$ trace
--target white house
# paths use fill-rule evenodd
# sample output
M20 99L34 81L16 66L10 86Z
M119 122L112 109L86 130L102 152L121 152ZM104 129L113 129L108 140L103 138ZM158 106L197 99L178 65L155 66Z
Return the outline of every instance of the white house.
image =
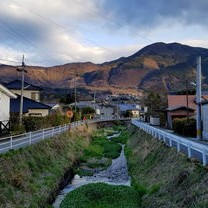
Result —
M31 99L35 101L40 102L40 91L42 91L42 88L38 87L26 82L24 82L24 87L23 96L27 98ZM21 95L21 91L22 83L20 80L15 80L11 82L6 85L6 87L14 93L18 95Z
M10 113L10 99L12 98L16 98L17 96L5 87L4 86L0 84L0 136L5 130L9 130L10 126L9 127Z

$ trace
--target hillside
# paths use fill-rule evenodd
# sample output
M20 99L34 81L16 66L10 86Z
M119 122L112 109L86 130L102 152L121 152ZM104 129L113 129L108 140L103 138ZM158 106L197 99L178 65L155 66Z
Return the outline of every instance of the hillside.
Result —
M177 43L165 44L167 43L155 43L145 47L129 57L123 57L117 60L100 64L94 64L90 62L82 63L71 63L60 66L46 67L27 66L26 80L34 84L46 87L51 87L74 88L75 78L77 86L84 87L89 89L104 90L114 90L119 89L120 91L128 89L131 89L135 91L139 88L140 89L147 90L152 89L165 91L181 89L185 87L184 79L188 79L194 81L195 79L196 57L201 55L202 59L203 83L205 88L208 88L208 74L205 67L208 63L208 49L187 46ZM16 67L10 66L0 65L0 82L7 82L17 78L20 76L16 71ZM74 76L76 72L77 77Z

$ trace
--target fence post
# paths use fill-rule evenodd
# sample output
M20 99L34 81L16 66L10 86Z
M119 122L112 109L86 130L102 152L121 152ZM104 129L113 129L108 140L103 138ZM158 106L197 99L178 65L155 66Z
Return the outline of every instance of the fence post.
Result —
M190 159L191 155L191 151L190 144L188 144L188 156Z
M169 146L172 147L172 138L170 136L169 141Z
M44 133L45 133L43 128L42 135L42 136L43 141L45 136Z
M10 136L10 149L13 149L12 140L12 136Z
M30 131L29 133L29 143L31 146L32 142L32 136Z
M52 138L54 135L54 126L52 129Z
M203 158L203 166L206 166L206 159L205 148L203 148L202 156Z
M180 144L178 139L177 144L177 151L180 152Z

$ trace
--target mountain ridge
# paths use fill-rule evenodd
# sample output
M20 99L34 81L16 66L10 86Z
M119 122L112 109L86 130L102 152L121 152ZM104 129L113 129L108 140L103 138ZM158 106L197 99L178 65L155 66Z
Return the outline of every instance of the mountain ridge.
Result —
M73 88L75 81L77 86L86 88L109 89L114 89L155 90L164 91L177 90L185 87L184 80L187 79L194 81L195 80L196 56L202 56L202 63L203 85L206 89L208 86L208 74L205 69L205 67L208 63L208 48L192 47L187 45L183 45L179 43L169 43L157 42L145 47L128 57L121 57L115 60L99 64L95 64L91 62L84 62L70 63L48 67L34 66L25 66L28 72L26 75L26 81L45 87L50 87ZM16 67L12 66L0 65L0 82L8 82L20 76L16 71Z

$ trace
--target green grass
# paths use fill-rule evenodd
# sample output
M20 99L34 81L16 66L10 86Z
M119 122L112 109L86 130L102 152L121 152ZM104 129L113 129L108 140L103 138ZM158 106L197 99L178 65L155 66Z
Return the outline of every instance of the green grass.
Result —
M126 143L130 136L130 133L126 131L122 131L120 136L112 138L111 141L113 141L117 143L126 144Z
M95 184L91 184L83 186L69 193L62 202L60 208L115 208L137 208L141 207L141 198L142 194L134 189L130 187L124 186L115 186L101 183L97 183Z
M26 207L31 208L48 207L48 202L51 201L57 192L60 183L64 177L64 174L72 168L82 153L84 148L89 144L92 133L89 127L83 127L83 129L75 130L69 133L64 134L52 139L49 139L25 148L3 154L0 155L0 208L8 207L21 208Z
M166 207L170 208L179 207L188 207L193 208L204 207L208 207L208 191L207 187L208 175L207 170L198 163L189 159L183 154L177 152L175 148L169 148L162 143L155 139L150 135L139 129L134 128L129 131L132 133L125 149L125 153L128 159L129 174L132 176L132 185L135 189L142 190L146 196L142 198L142 207Z

